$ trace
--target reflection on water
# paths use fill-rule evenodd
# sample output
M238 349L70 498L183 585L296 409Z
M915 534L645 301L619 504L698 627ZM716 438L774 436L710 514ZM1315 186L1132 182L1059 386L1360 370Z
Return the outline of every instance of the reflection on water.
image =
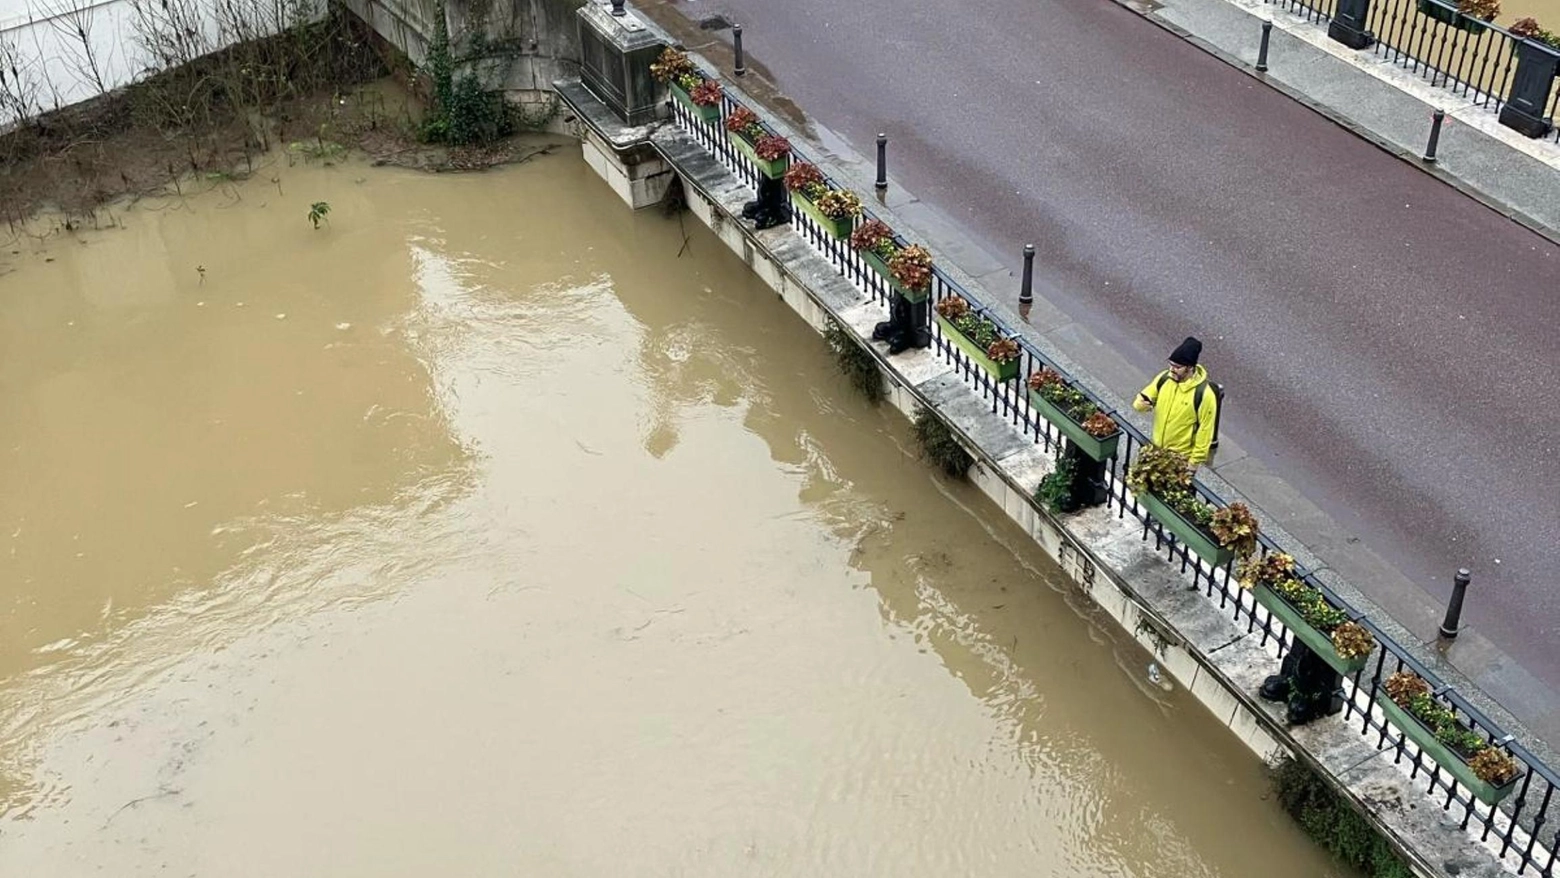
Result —
M365 168L277 168L252 183L127 215L127 229L18 248L0 282L1 402L26 415L5 421L2 525L11 549L0 558L0 778L0 875L90 875L780 875L1318 876L1338 873L1265 798L1259 766L1197 705L1139 683L1147 657L1073 603L1056 569L968 486L945 483L911 458L902 421L860 403L833 369L822 343L693 221L627 212L572 154L480 176L437 177ZM313 233L303 214L316 199L332 203L329 227Z

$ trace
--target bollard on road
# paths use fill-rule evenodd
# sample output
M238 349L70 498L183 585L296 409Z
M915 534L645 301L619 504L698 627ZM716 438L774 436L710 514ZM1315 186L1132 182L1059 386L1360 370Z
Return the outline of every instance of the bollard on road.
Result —
M1018 303L1026 305L1033 303L1033 268L1035 253L1035 248L1033 244L1026 244L1024 248L1022 280Z
M1440 636L1447 639L1454 639L1458 636L1461 613L1467 588L1471 580L1470 570L1460 568L1454 577L1454 589L1448 604L1446 614L1439 630Z
M735 63L733 71L734 75L740 77L745 75L746 71L742 38L743 30L741 24L734 24L732 29L733 34Z
M876 178L874 184L875 189L882 191L888 189L888 183L886 175L886 150L887 138L885 133L879 133L876 138L877 158Z
M1427 146L1426 152L1422 159L1425 163L1433 163L1437 161L1436 155L1440 136L1445 116L1444 110L1436 109L1432 117L1432 125Z
M1267 72L1268 68L1268 59L1271 34L1273 25L1271 21L1264 21L1261 26L1261 37L1258 57L1255 69L1259 72Z

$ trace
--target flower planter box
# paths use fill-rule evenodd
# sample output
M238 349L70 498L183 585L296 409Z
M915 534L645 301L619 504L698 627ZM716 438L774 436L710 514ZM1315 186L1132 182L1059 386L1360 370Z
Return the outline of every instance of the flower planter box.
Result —
M1220 545L1212 536L1181 516L1153 495L1145 492L1137 495L1137 499L1157 521L1197 554L1215 567L1223 567L1233 558L1233 551Z
M822 213L814 203L799 192L793 190L790 194L793 205L797 206L829 234L838 239L844 239L850 236L854 223L854 218L850 217L839 219L830 217Z
M1414 716L1383 694L1377 700L1387 718L1436 762L1472 793L1481 802L1493 806L1510 794L1522 776L1521 770L1505 784L1497 787L1479 778L1460 755L1437 739L1434 732L1422 723Z
M707 123L714 123L719 121L721 117L721 109L719 105L709 106L703 106L696 103L689 93L676 83L669 83L674 99L685 106L698 118Z
M1479 34L1487 29L1486 23L1479 20L1460 14L1455 6L1440 3L1435 0L1417 0L1417 10L1433 20L1450 25L1455 28L1461 29L1471 34Z
M1121 433L1119 429L1106 438L1098 438L1089 433L1077 422L1072 419L1059 408L1035 391L1031 389L1028 393L1031 404L1048 421L1054 425L1085 454L1095 461L1106 461L1116 454Z
M1265 585L1257 585L1253 590L1253 595L1257 603L1268 609L1271 614L1282 622L1298 639L1340 673L1346 675L1354 674L1364 668L1369 655L1344 660L1335 649L1329 635L1316 629L1305 621L1298 611L1281 596Z
M944 335L969 356L977 364L999 382L1009 381L1017 377L1021 358L1004 363L997 363L988 357L985 351L966 337L948 321L940 315L936 315L936 319Z
M920 290L912 290L903 286L896 281L886 262L874 252L867 250L857 251L864 261L875 271L886 279L892 290L900 295L910 303L919 303L926 300L930 294L930 285Z
M777 179L783 177L789 164L789 158L785 157L772 161L765 161L757 156L754 145L749 142L741 133L731 132L730 140L740 152L756 164L761 174L772 179Z

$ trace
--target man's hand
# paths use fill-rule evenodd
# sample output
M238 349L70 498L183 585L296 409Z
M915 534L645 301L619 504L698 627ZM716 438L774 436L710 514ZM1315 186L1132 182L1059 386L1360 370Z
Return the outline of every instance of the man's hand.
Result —
M1153 401L1144 394L1140 393L1133 403L1134 410L1141 412L1146 412L1153 409Z

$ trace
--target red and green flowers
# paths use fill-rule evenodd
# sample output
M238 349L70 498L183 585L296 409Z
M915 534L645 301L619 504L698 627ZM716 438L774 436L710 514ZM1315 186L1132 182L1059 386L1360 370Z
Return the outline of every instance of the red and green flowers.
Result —
M784 176L785 183L792 196L793 204L809 215L821 227L835 238L849 237L855 218L862 213L862 205L858 196L849 191L830 187L819 169L811 163L799 162L792 165Z
M732 135L731 139L735 146L757 165L761 173L770 178L778 178L784 175L792 146L786 138L769 133L755 113L746 107L738 107L726 117L726 128Z

